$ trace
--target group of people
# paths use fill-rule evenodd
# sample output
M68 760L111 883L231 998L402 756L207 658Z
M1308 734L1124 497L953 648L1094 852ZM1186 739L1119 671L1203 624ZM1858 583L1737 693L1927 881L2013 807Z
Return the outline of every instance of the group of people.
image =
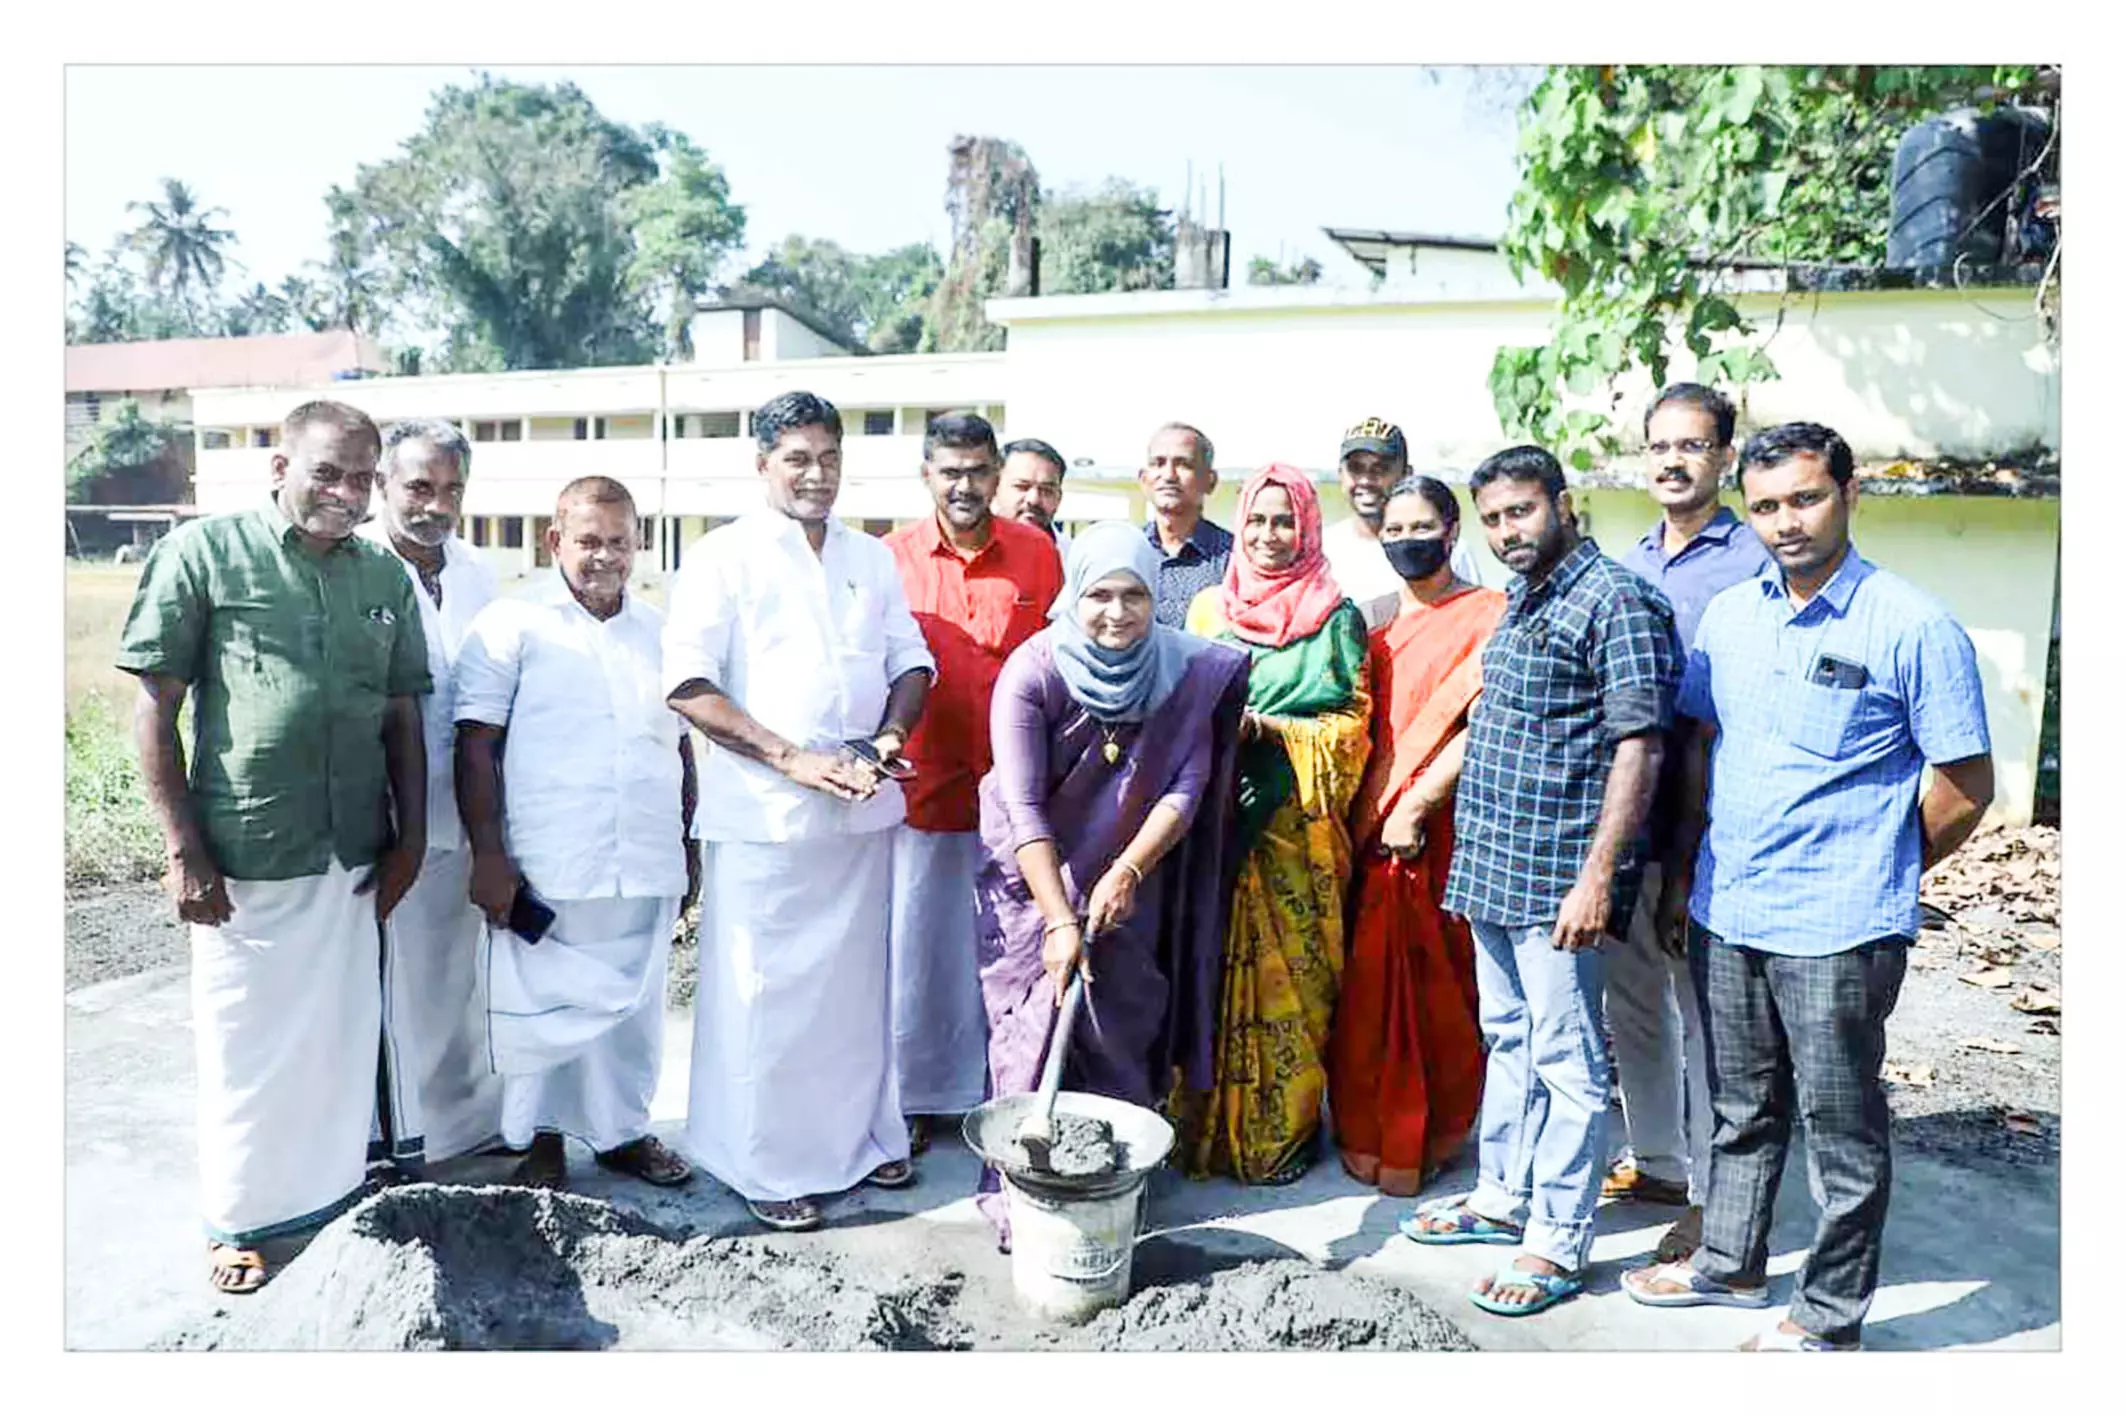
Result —
M687 548L662 615L629 587L640 522L624 485L588 476L562 490L546 542L556 573L510 598L455 532L473 451L449 422L374 423L345 404L307 403L288 416L265 506L184 525L150 555L118 657L142 682L136 729L180 916L192 925L201 1176L215 1286L243 1293L266 1280L265 1239L313 1227L363 1191L368 1170L506 1148L520 1184L564 1184L570 1135L610 1169L673 1186L702 1166L775 1229L816 1228L823 1199L862 1184L905 1187L937 1123L1035 1085L1068 981L1085 984L1064 1083L1167 1113L1185 1173L1284 1185L1333 1148L1351 1177L1413 1197L1477 1135L1476 1190L1418 1206L1400 1226L1418 1244L1500 1243L1519 1252L1470 1297L1509 1316L1538 1312L1579 1292L1603 1195L1686 1208L1627 1291L1644 1303L1763 1305L1770 1209L1797 1113L1824 1193L1819 1238L1772 1347L1852 1346L1874 1286L1890 1172L1881 1039L1916 923L1918 875L1964 840L1991 799L1990 751L1971 642L1941 607L1852 549L1853 456L1831 429L1790 423L1749 439L1736 472L1748 525L1718 501L1735 456L1733 407L1711 388L1663 389L1645 417L1649 487L1662 519L1617 562L1582 535L1556 459L1525 445L1488 457L1468 479L1476 519L1511 588L1478 586L1451 488L1411 470L1402 431L1367 418L1338 449L1349 520L1328 529L1313 479L1277 463L1245 479L1234 534L1204 515L1218 479L1211 439L1184 423L1154 433L1140 475L1150 519L1061 530L1062 455L962 413L929 424L921 470L935 513L878 540L836 520L843 426L831 403L788 392L753 414L763 504ZM650 1133L672 926L697 899L699 955L684 1156ZM1628 1143L1613 1157L1606 1130L1612 1038ZM985 1170L978 1204L1010 1246L998 1176ZM188 758L176 722L189 693L195 733Z

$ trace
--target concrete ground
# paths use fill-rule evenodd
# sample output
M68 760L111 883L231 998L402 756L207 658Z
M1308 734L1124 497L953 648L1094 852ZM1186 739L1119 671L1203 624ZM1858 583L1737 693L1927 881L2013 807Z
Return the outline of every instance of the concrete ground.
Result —
M67 996L66 1338L69 1349L133 1349L231 1302L206 1287L205 1243L197 1219L193 1141L193 1069L185 971L177 967L91 985ZM1601 1209L1588 1293L1527 1320L1495 1318L1464 1300L1471 1283L1511 1253L1494 1247L1420 1248L1395 1233L1407 1204L1358 1187L1326 1160L1294 1187L1252 1191L1223 1181L1195 1185L1166 1172L1155 1176L1146 1218L1169 1257L1177 1248L1191 1257L1179 1270L1296 1255L1404 1285L1449 1316L1481 1346L1500 1349L1715 1350L1733 1347L1779 1314L1712 1309L1659 1311L1636 1304L1619 1289L1619 1272L1648 1252L1675 1212L1610 1204ZM1900 1153L1879 1288L1864 1341L1882 1349L1982 1348L2059 1349L2059 1187L2057 1167L1983 1171ZM979 1166L955 1138L943 1138L920 1160L921 1183L897 1193L863 1189L828 1205L831 1230L820 1241L879 1254L883 1263L915 1246L947 1245L1009 1282L971 1200ZM671 1229L718 1235L759 1231L734 1195L704 1175L679 1192L665 1192L600 1171L572 1146L572 1188L639 1212ZM1814 1229L1805 1168L1798 1155L1783 1186L1773 1245L1774 1301L1782 1303ZM663 1081L653 1109L657 1130L675 1142L685 1113L690 1017L670 1016ZM508 1161L473 1158L440 1168L434 1179L478 1184L500 1179ZM1461 1193L1474 1179L1468 1169L1442 1178L1434 1193Z

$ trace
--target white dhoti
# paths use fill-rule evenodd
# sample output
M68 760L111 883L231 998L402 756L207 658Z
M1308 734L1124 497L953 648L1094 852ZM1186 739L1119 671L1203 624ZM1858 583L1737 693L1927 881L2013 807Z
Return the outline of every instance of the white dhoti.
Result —
M319 1225L358 1196L363 1183L376 1092L381 1005L379 937L374 895L354 893L367 868L352 872L335 862L323 874L282 881L226 881L233 912L226 924L191 926L191 988L198 1089L197 1132L202 1207L207 1231L215 1240L242 1245Z
M895 828L892 855L891 954L893 1045L901 1108L908 1115L959 1114L974 1109L985 1100L987 1025L976 956L975 880L980 858L979 833L928 832L904 824Z
M502 1081L502 1135L507 1144L522 1149L540 1129L574 1136L602 1153L647 1135L661 1057L669 943L680 899L611 897L600 899L547 901L557 918L540 942L528 944L506 929L489 929L485 949L489 1002L488 1054Z
M892 1059L888 928L894 834L891 830L772 844L704 842L701 931L686 1147L706 1170L747 1199L781 1201L847 1190L887 1161L907 1159L908 1144Z
M390 1110L391 1159L412 1164L450 1159L492 1144L500 1135L501 1085L487 1058L485 978L480 963L485 918L469 899L470 851L429 851L417 881L390 916L385 928L384 993L385 1090Z

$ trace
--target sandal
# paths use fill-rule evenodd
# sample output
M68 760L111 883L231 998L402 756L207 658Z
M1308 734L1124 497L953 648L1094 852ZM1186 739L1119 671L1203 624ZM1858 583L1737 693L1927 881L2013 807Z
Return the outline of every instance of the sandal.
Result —
M1631 1298L1646 1306L1671 1308L1705 1306L1745 1308L1764 1308L1770 1301L1766 1286L1730 1286L1708 1278L1687 1261L1672 1261L1629 1271L1622 1276L1622 1286ZM1666 1283L1676 1291L1654 1293L1649 1286L1656 1283Z
M746 1199L745 1203L748 1210L756 1220L776 1230L790 1232L814 1230L820 1227L822 1218L818 1205L809 1198L801 1197L793 1200L779 1201Z
M1612 1168L1602 1181L1601 1198L1668 1207L1685 1207L1689 1201L1687 1184L1654 1176L1629 1163L1621 1163Z
M1557 1304L1581 1291L1585 1283L1579 1274L1553 1275L1521 1270L1511 1260L1492 1276L1490 1292L1473 1292L1468 1295L1471 1302L1482 1309L1501 1316L1516 1317L1533 1315ZM1507 1303L1492 1296L1496 1291L1510 1287L1526 1287L1539 1290L1535 1299L1522 1303Z
M1665 1232L1657 1243L1653 1256L1655 1263L1666 1263L1687 1260L1702 1244L1703 1212L1701 1207L1693 1206Z
M566 1180L566 1158L565 1143L557 1133L537 1133L524 1158L511 1171L505 1183L514 1186L549 1190L563 1188Z
M259 1251L231 1244L216 1242L210 1244L210 1283L218 1292L234 1295L254 1293L264 1285L268 1277L268 1266Z
M1419 1206L1398 1223L1399 1233L1417 1243L1432 1245L1454 1245L1476 1243L1518 1246L1523 1236L1523 1227L1489 1219L1467 1208L1465 1195L1461 1200ZM1439 1221L1450 1218L1453 1227L1438 1228Z
M917 1177L911 1161L904 1159L888 1161L877 1167L865 1177L864 1183L886 1189L901 1189L913 1184Z
M656 1136L647 1134L621 1146L595 1155L596 1162L602 1167L640 1179L654 1186L671 1187L685 1184L693 1175L692 1166L682 1157L667 1147Z

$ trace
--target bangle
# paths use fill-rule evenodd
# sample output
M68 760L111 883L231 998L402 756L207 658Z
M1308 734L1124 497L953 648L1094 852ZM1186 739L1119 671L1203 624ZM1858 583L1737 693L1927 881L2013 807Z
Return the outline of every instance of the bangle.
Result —
M1143 872L1134 864L1126 858L1118 858L1115 863L1116 868L1127 870L1134 877L1136 885L1141 887L1144 881Z
M1075 928L1080 926L1080 922L1074 918L1049 923L1044 930L1044 939L1066 928Z

